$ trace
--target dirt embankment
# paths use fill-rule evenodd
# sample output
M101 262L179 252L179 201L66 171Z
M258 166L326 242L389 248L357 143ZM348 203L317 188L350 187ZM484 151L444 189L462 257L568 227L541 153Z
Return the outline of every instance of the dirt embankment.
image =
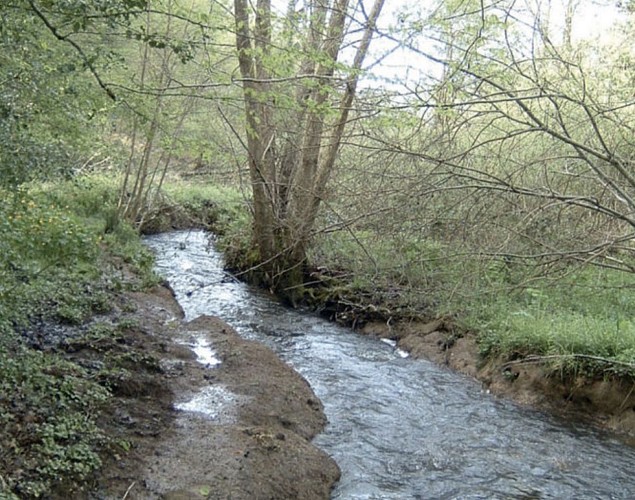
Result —
M182 323L182 313L169 288L157 287L149 292L125 294L116 308L119 322L124 319L139 326L130 330L110 351L117 351L131 361L125 377L111 380L115 396L102 423L114 442L120 443L121 452L113 452L96 480L89 497L103 499L155 499L178 500L211 498L244 499L329 498L332 487L339 477L339 469L333 460L311 444L310 439L323 428L326 422L322 407L305 380L263 345L241 339L230 326L215 318L203 317L189 323ZM193 349L207 344L221 363L213 366L199 362ZM73 357L85 358L104 356L93 345L79 346Z
M481 358L475 336L458 330L452 323L440 319L429 322L404 322L391 325L381 322L370 322L360 329L361 333L397 340L398 346L416 358L426 358L478 379L492 393L511 398L519 403L536 407L575 421L590 422L620 434L628 444L635 445L635 385L616 378L592 379L585 377L564 377L548 369L544 364L522 361L507 363L499 359L494 359L484 362Z

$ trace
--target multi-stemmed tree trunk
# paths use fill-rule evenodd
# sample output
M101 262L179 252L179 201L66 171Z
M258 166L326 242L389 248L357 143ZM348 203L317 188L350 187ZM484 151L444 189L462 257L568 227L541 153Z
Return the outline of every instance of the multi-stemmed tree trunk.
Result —
M350 0L306 0L301 12L295 12L296 2L290 2L286 21L292 27L285 43L293 42L292 46L280 48L274 41L274 26L270 0L257 0L255 7L247 0L235 0L236 39L245 103L247 144L254 208L254 243L258 251L264 283L294 302L301 290L306 253L320 205L332 172L356 91L359 77L384 1L375 0L372 9L363 22L362 35L358 42L352 63L345 70L338 61L349 24L352 7ZM279 62L290 59L297 61L282 67Z

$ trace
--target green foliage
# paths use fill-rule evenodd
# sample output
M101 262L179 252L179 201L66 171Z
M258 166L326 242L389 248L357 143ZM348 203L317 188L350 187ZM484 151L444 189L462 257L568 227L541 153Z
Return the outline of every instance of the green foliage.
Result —
M119 286L138 287L157 280L152 271L152 256L141 243L138 234L125 224L115 223L109 233L107 219L116 200L114 183L98 176L54 184L24 185L19 189L2 193L0 205L0 414L0 442L4 450L0 455L0 468L3 472L0 497L37 498L58 490L71 495L102 464L99 454L107 440L96 422L101 406L110 396L109 381L121 376L122 369L104 367L101 373L89 373L83 368L49 351L43 352L29 348L24 339L37 343L38 334L47 337L62 323L82 324L92 316L111 310L112 292ZM84 343L113 345L125 329L135 327L129 320L118 326L95 322L83 338L65 341L69 348ZM125 260L145 273L139 278L110 275L119 260ZM151 364L151 359L127 360ZM56 342L54 336L48 342Z
M130 264L139 273L140 283L133 286L144 286L156 283L157 279L152 270L152 255L140 241L137 233L126 224L111 220L116 201L115 183L103 176L90 176L56 184L33 186L29 191L25 188L5 195L0 204L0 308L6 321L23 322L38 311L38 303L47 304L49 314L69 323L80 323L91 314L108 311L109 302L106 292L94 284L102 273L96 264L105 249L109 254Z
M212 203L216 204L219 210L228 215L223 215L227 217L238 214L238 208L244 200L244 196L238 190L233 187L222 186L206 182L198 183L174 179L167 183L164 188L166 194L178 204L182 206L189 207L195 210L201 209L207 204Z
M100 252L99 247L100 236L64 206L52 204L44 197L36 197L21 189L12 195L6 195L0 205L0 310L4 318L15 323L23 323L37 312L38 304L45 303L53 306L59 317L73 321L80 321L82 316L95 307L103 307L103 298L88 284L99 275L93 264Z
M101 173L77 176L70 180L66 181L57 180L54 184L47 184L39 183L31 188L32 192L57 206L63 206L85 222L94 221L99 227L102 233L115 226L116 222L108 222L116 208L118 198L119 176L110 171L106 171Z
M134 286L146 287L156 283L158 279L152 270L153 260L152 253L140 242L139 233L129 224L120 220L117 211L118 193L120 178L110 172L80 176L68 181L58 182L54 184L41 184L32 188L31 192L40 199L66 210L74 220L80 221L84 231L91 235L82 247L86 249L92 248L95 255L105 250L110 256L129 264L138 276L140 283ZM100 302L99 296L95 296L95 306Z
M475 254L457 254L452 247L433 240L411 239L402 234L394 235L385 232L380 236L372 230L361 230L353 233L331 232L320 236L311 250L310 258L313 265L334 278L332 283L340 297L363 308L366 303L384 307L384 315L391 318L449 316L457 318L464 327L477 333L482 352L486 356L498 356L508 359L531 355L553 356L552 367L570 373L583 371L589 375L615 374L635 377L635 324L631 313L635 308L635 292L630 275L616 270L562 263L558 273L550 274L547 268L533 267ZM584 356L603 358L595 361Z
M43 204L32 198L25 192L19 192L12 196L6 195L4 202L0 202L0 252L3 256L1 262L2 268L31 267L35 262L44 267L64 262L70 264L94 257L97 239L94 233L87 229L64 208L54 205Z
M157 283L159 279L154 273L152 269L153 265L153 253L143 245L139 237L139 233L127 223L121 222L115 228L112 232L105 235L103 241L107 248L110 254L121 259L127 264L129 264L134 271L141 279L140 287L143 288Z
M635 376L635 324L630 313L635 305L635 292L627 274L605 269L582 268L555 282L546 282L508 294L493 297L489 303L482 304L471 312L470 320L481 332L481 346L484 353L490 355L499 354L506 358L519 355L563 356L552 363L555 367L570 370L584 369L596 373L616 372ZM585 355L603 358L608 362L594 362L584 358L576 359L569 356ZM631 364L630 370L621 363ZM621 364L611 364L612 360Z
M92 416L109 396L108 391L90 380L80 367L52 355L17 347L11 350L5 349L0 350L0 423L0 438L3 443L11 443L0 458L3 470L16 469L14 475L6 479L8 488L24 497L39 497L44 493L49 493L61 480L70 485L86 478L101 462L95 450L105 438L92 420Z
M457 282L462 281L467 285L467 279L474 276L469 267L476 269L476 262L447 258L451 251L447 246L433 240L409 239L403 234L392 235L385 232L381 238L372 229L350 232L333 232L318 236L309 256L312 264L326 269L331 273L337 274L353 296L361 292L377 301L386 301L386 305L395 309L395 315L414 316L429 314L432 308L439 314L444 313Z
M101 127L101 119L108 108L105 94L97 89L91 76L86 74L86 62L70 44L58 41L27 2L19 0L10 4L4 3L0 6L0 105L0 188L11 188L33 179L51 178L70 175L82 162L82 156L95 153L95 138ZM58 14L63 13L67 3L47 5ZM65 26L64 35L69 34ZM40 5L45 11L48 6Z

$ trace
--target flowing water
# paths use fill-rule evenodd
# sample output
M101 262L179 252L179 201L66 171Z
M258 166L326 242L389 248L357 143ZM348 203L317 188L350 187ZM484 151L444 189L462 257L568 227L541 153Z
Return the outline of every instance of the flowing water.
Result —
M237 282L223 272L221 256L210 247L205 232L193 231L168 233L147 238L147 243L157 254L157 271L168 279L189 320L203 314L219 316L234 327L243 337L264 342L305 377L324 405L330 424L313 442L337 460L343 476L333 493L335 499L575 499L635 499L635 451L592 428L562 422L539 412L526 409L488 394L474 381L424 360L411 360L390 344L359 335L313 315L285 308L263 292Z

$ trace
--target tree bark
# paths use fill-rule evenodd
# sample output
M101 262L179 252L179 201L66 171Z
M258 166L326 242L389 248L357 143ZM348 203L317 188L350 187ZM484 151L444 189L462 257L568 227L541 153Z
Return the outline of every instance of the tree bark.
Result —
M258 79L266 79L268 75L262 62L258 63L252 54L259 49L267 49L271 29L267 24L269 17L262 15L263 11L270 14L270 0L259 0L257 8L260 13L254 35L250 27L249 4L247 0L235 0L236 31L236 39L240 70L243 78L244 100L246 120L250 178L253 192L254 214L254 239L262 261L271 260L276 254L276 249L274 233L275 221L273 206L275 199L273 191L273 173L275 169L275 161L273 147L274 134L271 125L270 108L260 101L267 86Z
M292 111L275 108L274 94L290 90L274 86L271 66L273 58L271 5L270 0L258 0L252 17L248 0L235 0L236 40L245 104L248 154L254 206L254 242L258 251L264 283L294 303L301 294L307 249L323 195L336 159L355 94L359 77L384 0L376 0L367 21L363 36L345 82L345 89L335 110L334 121L324 110L335 91L333 84L338 57L345 37L350 0L309 0L308 27L302 43L304 57L297 67L298 81L295 93L291 92L295 107ZM291 124L287 130L278 130L279 123ZM325 142L327 126L331 133Z

